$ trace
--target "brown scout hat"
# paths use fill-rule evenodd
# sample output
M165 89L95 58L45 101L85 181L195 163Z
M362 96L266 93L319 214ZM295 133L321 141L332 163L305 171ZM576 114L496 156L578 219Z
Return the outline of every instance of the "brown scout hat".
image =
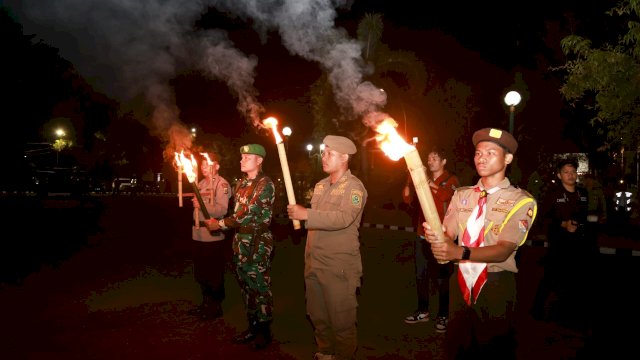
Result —
M354 143L349 139L345 137L332 135L328 135L324 138L323 143L328 146L332 149L341 153L350 155L356 153L357 149Z
M472 141L475 147L479 142L486 141L493 142L503 147L512 154L516 154L515 153L518 147L518 144L514 137L508 132L504 130L493 128L485 128L475 132L472 138Z

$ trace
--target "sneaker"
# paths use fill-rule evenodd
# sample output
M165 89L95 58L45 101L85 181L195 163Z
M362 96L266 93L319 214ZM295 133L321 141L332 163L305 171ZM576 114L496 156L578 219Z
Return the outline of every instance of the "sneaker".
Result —
M448 323L448 318L443 316L438 316L436 319L436 326L435 324L436 332L437 332L441 333L446 332Z
M411 324L421 322L425 322L429 321L429 313L425 311L419 311L419 310L409 316L405 317L405 323Z

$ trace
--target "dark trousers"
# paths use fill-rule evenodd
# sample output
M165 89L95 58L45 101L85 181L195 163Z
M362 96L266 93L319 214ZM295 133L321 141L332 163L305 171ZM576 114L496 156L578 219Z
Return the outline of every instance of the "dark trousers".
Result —
M596 224L587 224L584 233L579 236L569 236L550 238L551 242L543 262L544 272L535 295L531 310L532 316L540 320L553 320L569 326L587 326L591 317L587 315L593 306L593 300L594 296L591 292L589 283L594 281L596 264L598 259L597 234Z
M221 240L223 241L206 242L192 241L192 245L194 266L194 276L201 288L203 298L203 302L211 300L220 303L224 300L225 296L224 276L226 265L226 255L229 245L229 241Z
M417 236L415 242L415 264L416 286L418 301L418 310L426 312L429 311L430 295L430 282L436 282L438 293L438 309L437 316L449 317L449 279L453 270L453 264L450 262L446 264L439 264L433 255L429 244L425 238Z
M458 267L456 265L454 274L451 278L451 286L453 290L450 295L450 304L451 314L445 338L445 353L447 359L482 359L486 358L495 359L515 359L516 344L514 320L516 297L516 282L514 273L506 271L488 273L488 278L476 302L470 306L466 304L459 286L457 276Z

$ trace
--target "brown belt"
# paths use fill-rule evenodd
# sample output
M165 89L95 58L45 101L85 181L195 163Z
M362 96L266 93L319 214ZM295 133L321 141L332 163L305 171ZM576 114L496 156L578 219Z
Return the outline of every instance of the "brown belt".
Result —
M267 231L268 230L268 226L263 224L262 225L254 226L241 226L239 229L239 233L247 234L262 233Z

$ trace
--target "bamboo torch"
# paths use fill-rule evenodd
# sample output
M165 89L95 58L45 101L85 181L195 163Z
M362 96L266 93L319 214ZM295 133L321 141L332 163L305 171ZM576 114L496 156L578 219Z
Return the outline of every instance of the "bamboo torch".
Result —
M437 234L440 239L444 238L442 226L428 182L424 166L421 160L419 153L415 147L405 142L399 135L396 130L397 123L391 118L386 118L377 126L375 130L378 134L376 137L384 153L390 158L396 162L400 157L404 157L411 176L422 211L428 223L433 231ZM442 264L447 262L438 261Z
M270 117L262 121L267 128L271 128L275 139L281 164L285 186L289 204L292 205L296 204L295 196L294 192L289 168L284 144L282 138L278 132L277 127L278 120L274 117ZM301 225L299 220L292 220L294 229L300 229Z
M176 151L175 156L175 161L178 168L178 177L177 181L178 185L178 191L179 207L183 207L182 185L182 168L181 161L179 157L179 155Z

